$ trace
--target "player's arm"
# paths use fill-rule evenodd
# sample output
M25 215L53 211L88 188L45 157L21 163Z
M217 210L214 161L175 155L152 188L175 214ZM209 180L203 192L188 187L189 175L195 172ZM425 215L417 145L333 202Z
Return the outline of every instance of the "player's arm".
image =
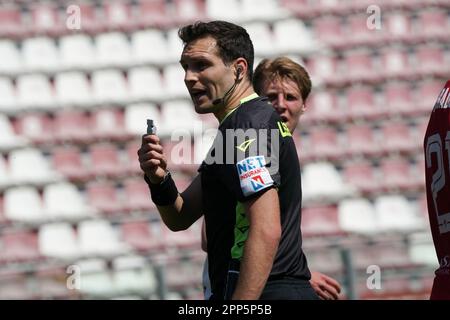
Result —
M163 148L160 144L159 138L155 135L143 135L141 147L138 152L139 160L141 168L145 173L146 179L151 191L152 199L155 203L162 219L169 229L173 231L185 230L197 220L202 214L201 205L202 201L201 182L201 178L200 173L192 182L185 191L180 194L177 189L170 175L167 175L167 162L163 152Z
M281 234L281 228L279 202L277 189L271 188L260 196L244 203L244 205L249 223L249 227L248 236L244 248L243 255L240 266L240 272L238 282L232 298L237 300L242 299L259 299L270 273L280 240Z

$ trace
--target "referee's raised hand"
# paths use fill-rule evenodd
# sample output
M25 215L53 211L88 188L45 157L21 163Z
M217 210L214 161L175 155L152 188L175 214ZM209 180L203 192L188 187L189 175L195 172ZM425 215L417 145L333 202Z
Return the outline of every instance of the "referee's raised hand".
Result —
M138 155L140 166L152 184L157 184L163 180L166 173L167 163L166 159L163 153L163 148L160 144L160 141L158 136L154 134L146 134L142 136L142 141L141 148L137 151Z

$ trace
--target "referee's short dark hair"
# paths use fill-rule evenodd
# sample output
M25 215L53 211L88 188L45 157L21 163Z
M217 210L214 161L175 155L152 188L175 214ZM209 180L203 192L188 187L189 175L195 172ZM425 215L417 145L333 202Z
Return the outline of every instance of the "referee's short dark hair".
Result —
M178 35L185 45L200 38L210 36L216 40L219 55L226 64L231 62L237 58L242 57L246 60L248 65L247 74L249 80L252 81L253 76L254 50L252 42L246 30L242 27L226 21L213 21L209 22L198 22L179 28Z

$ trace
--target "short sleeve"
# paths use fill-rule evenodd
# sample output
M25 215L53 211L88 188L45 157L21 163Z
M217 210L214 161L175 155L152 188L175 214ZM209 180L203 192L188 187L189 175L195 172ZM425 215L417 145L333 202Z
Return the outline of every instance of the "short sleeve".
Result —
M280 184L279 162L281 147L280 130L274 119L270 119L272 120L255 128L239 129L228 131L225 135L226 155L230 159L230 152L233 152L233 162L222 167L224 171L221 175L222 179L240 202L244 202L260 195L264 192L273 187L277 188Z

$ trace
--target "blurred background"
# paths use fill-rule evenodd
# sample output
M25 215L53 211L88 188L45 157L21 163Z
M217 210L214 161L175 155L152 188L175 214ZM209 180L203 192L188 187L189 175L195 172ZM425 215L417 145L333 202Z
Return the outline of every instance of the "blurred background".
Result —
M136 154L149 117L154 119L168 153L177 145L169 136L177 127L192 132L200 119L212 129L218 125L212 116L197 116L183 82L183 72L178 62L182 47L176 35L180 26L193 21L220 19L238 23L247 29L254 43L256 56L255 67L262 58L286 55L303 64L312 76L313 90L295 138L302 167L304 245L310 268L337 278L344 286L343 297L349 299L428 299L437 262L428 223L424 183L423 138L429 115L439 92L450 75L450 0L391 0L387 1L323 0L155 0L26 1L0 1L0 299L202 299L201 272L205 255L200 248L200 221L187 231L173 234L161 223L141 174ZM196 173L197 165L190 163L169 165L182 191ZM205 149L192 139L184 142L200 158ZM381 269L381 282L367 279ZM198 134L208 145L212 136Z

